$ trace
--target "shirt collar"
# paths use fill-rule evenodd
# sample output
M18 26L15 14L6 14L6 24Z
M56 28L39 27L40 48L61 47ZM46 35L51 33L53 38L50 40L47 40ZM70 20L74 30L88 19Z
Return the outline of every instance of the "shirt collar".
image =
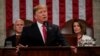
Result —
M16 33L16 35L22 35L17 33Z
M37 24L39 28L43 25L37 21Z

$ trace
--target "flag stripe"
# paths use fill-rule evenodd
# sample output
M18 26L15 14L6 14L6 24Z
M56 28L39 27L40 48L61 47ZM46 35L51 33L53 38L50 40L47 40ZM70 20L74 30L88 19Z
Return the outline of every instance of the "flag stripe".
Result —
M53 24L59 25L59 1L57 0L52 0L53 2L52 8L53 12L52 10L53 16Z
M73 7L72 5L73 11L73 19L79 19L79 12L78 7L79 9L78 3L79 5L79 0L72 0L72 3Z
M39 0L33 0L33 7L34 7L39 4Z
M86 19L86 15L85 10L86 12L85 8L86 10L85 5L85 0L79 0L79 19L87 20Z
M10 11L13 11L13 16L12 14L13 20L13 24L17 19L21 18L19 16L20 11L19 8L19 0L11 0L14 2L10 4L14 7L11 8L14 8Z
M47 5L46 4L46 0L39 0L39 4Z
M5 0L6 2L6 31L10 29L12 25L12 0Z
M72 11L72 0L66 0L65 3L66 1L65 5L66 7L65 8L66 12L65 16L66 14L66 23L67 21L72 19L72 14L73 16Z
M64 27L65 23L65 0L59 0L60 4L59 2L59 16L60 14L59 19L59 25L60 27ZM62 22L63 22L63 23L62 24Z
M46 0L47 7L48 11L48 20L51 24L52 22L52 16L53 18L52 13L52 8L53 4L52 6L52 0Z
M93 14L92 11L93 13L93 9L92 6L93 8L92 2L93 4L92 0L86 0L86 21L88 25L88 26L93 27Z
M33 7L34 7L39 4L39 0L33 0ZM33 15L33 21L35 22L36 21Z
M33 21L33 0L26 0L26 19L29 20Z
M24 20L25 20L26 16L26 0L19 0L20 4L20 18Z

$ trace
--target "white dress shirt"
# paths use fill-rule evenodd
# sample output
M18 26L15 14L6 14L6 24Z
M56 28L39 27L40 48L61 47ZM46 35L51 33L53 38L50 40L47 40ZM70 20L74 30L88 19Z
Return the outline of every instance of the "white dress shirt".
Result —
M44 24L42 24L37 21L37 24L41 34L42 38L45 44L45 41L42 29L43 28L42 25Z

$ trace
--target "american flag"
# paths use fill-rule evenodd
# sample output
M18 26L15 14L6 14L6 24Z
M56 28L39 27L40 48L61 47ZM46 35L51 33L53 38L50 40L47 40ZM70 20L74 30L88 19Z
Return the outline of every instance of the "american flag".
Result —
M33 7L39 4L43 4L47 5L48 9L48 14L49 18L48 18L49 20L48 21L59 26L61 28L64 26L65 22L66 22L71 19L82 19L86 21L89 26L93 27L93 4L92 2L94 1L90 0L5 0L6 8L6 30L9 30L12 25L15 21L15 20L20 18L24 20L26 19L29 20L34 21L33 12Z

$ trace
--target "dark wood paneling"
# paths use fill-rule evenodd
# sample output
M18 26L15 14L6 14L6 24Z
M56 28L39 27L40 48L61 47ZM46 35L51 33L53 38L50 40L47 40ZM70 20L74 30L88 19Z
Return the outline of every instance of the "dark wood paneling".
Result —
M69 47L35 47L33 48L24 48L20 49L20 56L71 56L71 52Z

